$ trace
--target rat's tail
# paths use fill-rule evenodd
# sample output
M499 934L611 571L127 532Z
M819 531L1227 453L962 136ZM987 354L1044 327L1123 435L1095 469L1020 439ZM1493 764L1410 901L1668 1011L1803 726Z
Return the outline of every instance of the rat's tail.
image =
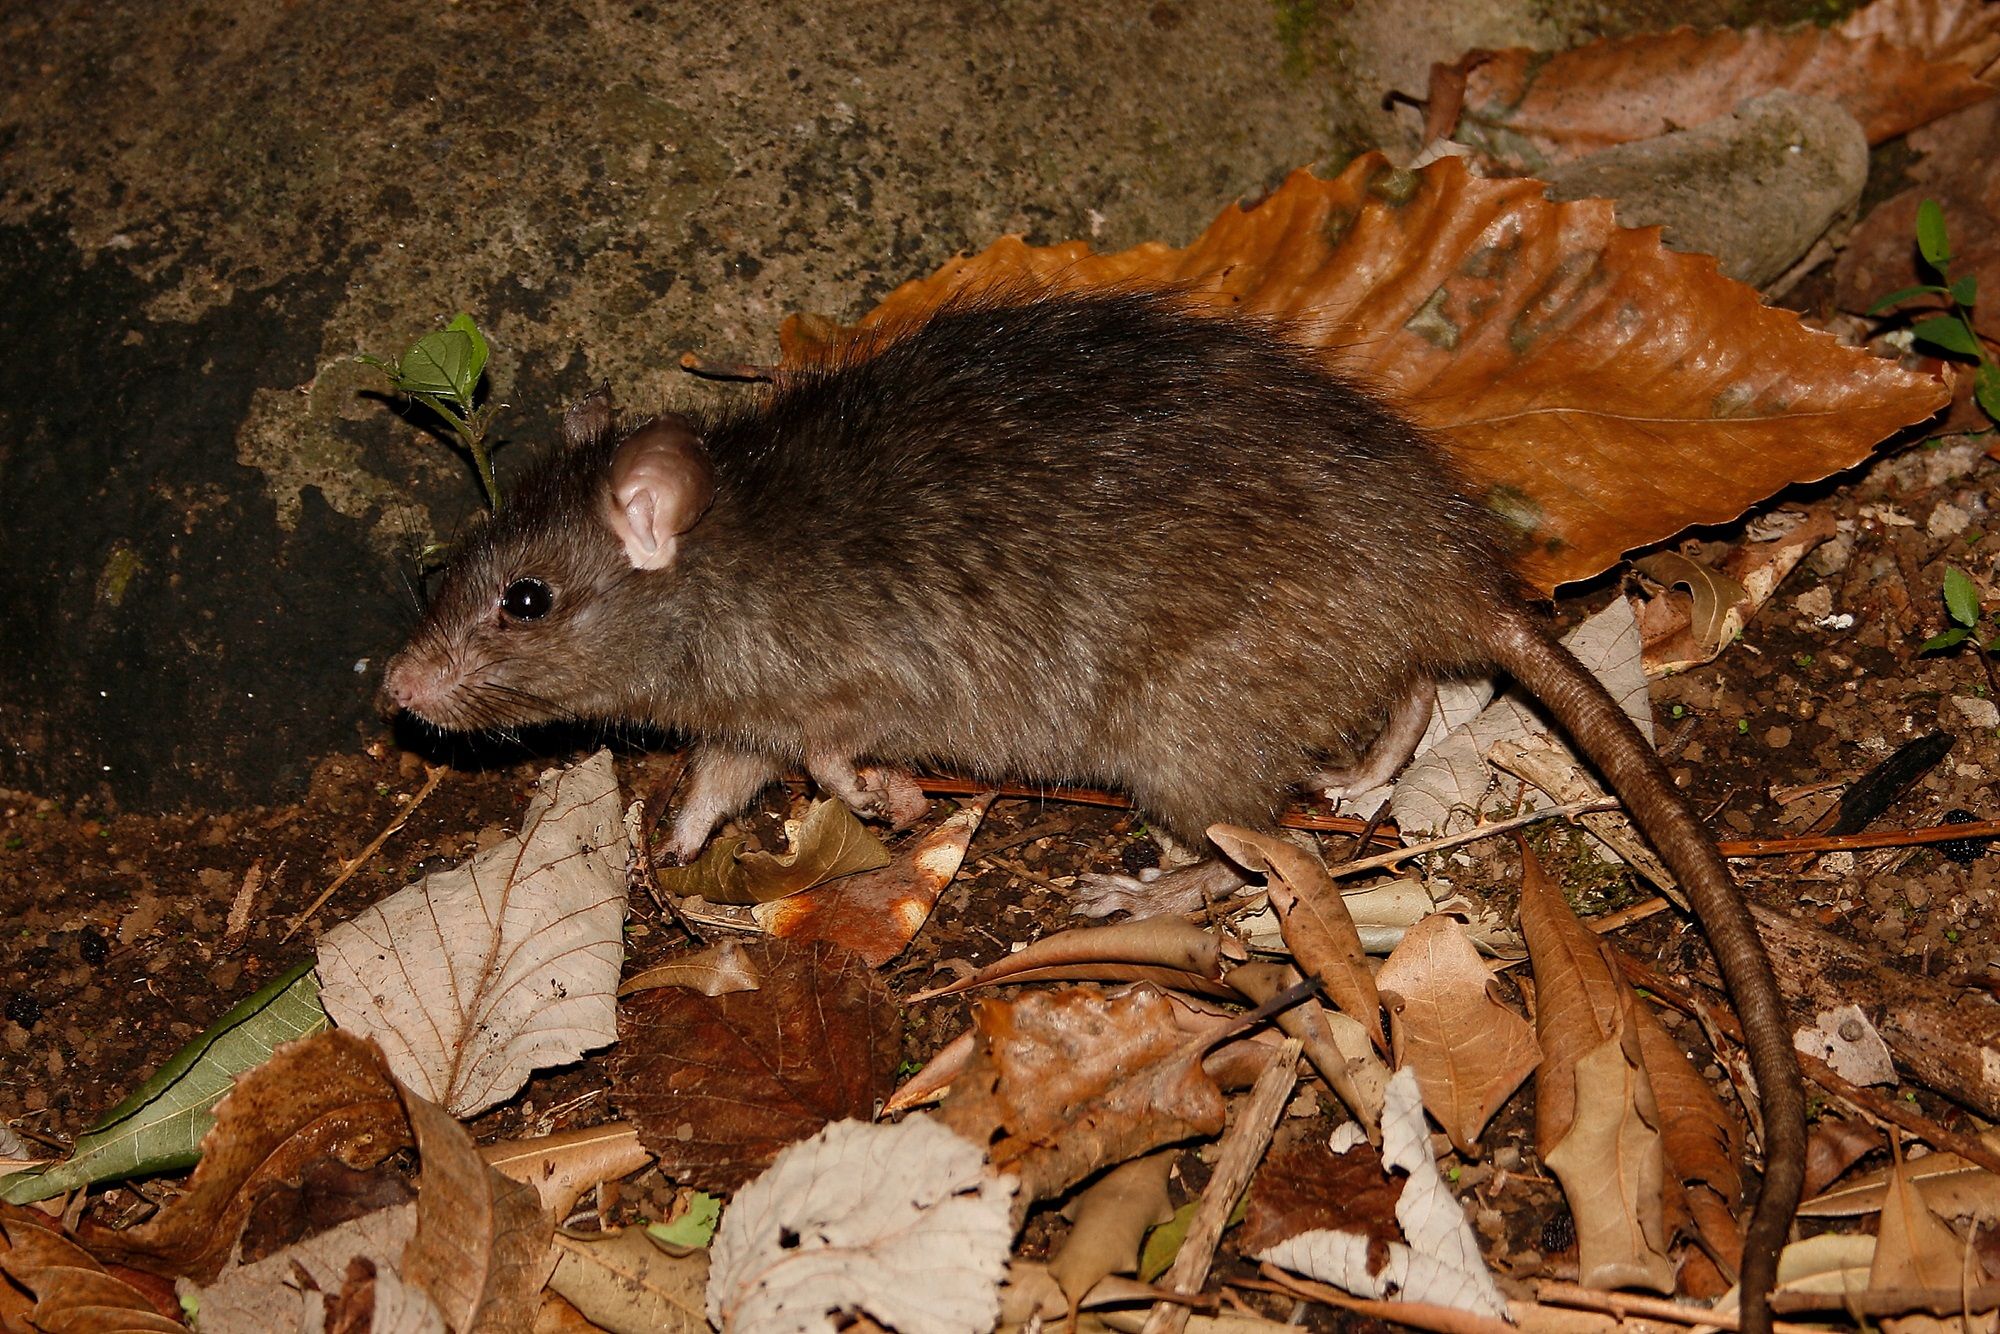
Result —
M1777 1255L1786 1240L1803 1188L1805 1143L1804 1094L1783 1005L1770 964L1738 888L1712 840L1654 752L1601 683L1518 604L1496 614L1490 646L1494 662L1524 686L1552 714L1605 779L1683 887L1707 935L1741 1022L1762 1103L1766 1162L1762 1188L1745 1239L1740 1273L1742 1330L1759 1334L1770 1329L1768 1295L1775 1282Z

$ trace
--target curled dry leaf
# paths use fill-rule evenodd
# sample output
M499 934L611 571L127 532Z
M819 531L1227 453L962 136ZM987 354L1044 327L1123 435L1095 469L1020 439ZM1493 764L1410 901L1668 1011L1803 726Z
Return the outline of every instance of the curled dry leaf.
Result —
M536 1069L568 1062L616 1039L615 991L622 962L627 857L620 798L608 750L581 763L544 774L518 834L461 865L427 877L326 933L317 951L322 1003L341 1028L379 1040L398 1079L458 1116L471 1116L516 1093Z
M90 1245L101 1257L125 1259L136 1266L206 1282L219 1272L235 1243L255 1197L267 1186L297 1178L307 1165L329 1155L353 1167L368 1167L412 1141L408 1120L380 1050L364 1038L336 1030L279 1046L268 1062L247 1074L216 1108L216 1124L203 1141L201 1158L182 1195L152 1219L136 1228L90 1236Z
M1428 138L1449 137L1475 148L1495 172L1528 176L1599 149L1656 136L1728 114L1747 98L1778 89L1836 100L1855 118L1873 145L1992 95L1967 66L1867 35L1857 36L1807 26L1788 30L1678 28L1668 32L1597 41L1554 54L1522 48L1469 52L1456 66L1434 66L1430 94L1434 110ZM1457 110L1455 125L1438 123L1449 107Z
M759 1334L833 1330L832 1312L862 1311L903 1334L984 1334L994 1323L1014 1229L1011 1212L1017 1182L991 1172L980 1150L936 1122L918 1115L891 1127L843 1121L782 1152L765 1174L736 1193L714 1242L706 1311L720 1330Z
M669 1255L647 1237L645 1229L633 1227L592 1238L560 1235L555 1240L557 1260L549 1285L597 1328L609 1330L643 1330L658 1334L707 1334L705 1306L710 1264L706 1249L679 1256Z
M1046 937L954 983L916 994L911 1000L922 1001L998 983L1054 980L1151 981L1166 987L1224 998L1234 997L1234 991L1220 981L1223 958L1243 958L1242 947L1233 940L1176 916L1142 918L1100 927L1075 928Z
M1664 1164L1659 1111L1638 1055L1636 1039L1628 1031L1610 1037L1574 1060L1577 1093L1571 1121L1563 1137L1543 1158L1562 1185L1576 1224L1581 1282L1591 1288L1643 1287L1661 1293L1674 1291L1674 1269L1668 1257L1663 1201Z
M1205 1042L1186 1040L1177 1028L1169 1001L1147 987L1111 998L1091 987L1073 987L1058 991L1029 993L1011 1001L981 1000L972 1007L977 1038L974 1053L944 1101L939 1118L971 1142L986 1145L995 1168L1022 1178L1022 1205L1057 1194L1106 1165L1126 1161L1170 1142L1220 1132L1226 1115L1221 1094L1200 1064Z
M1234 861L1248 869L1267 873L1267 894L1279 917L1284 939L1301 974L1318 980L1335 1007L1358 1024L1378 1050L1388 1051L1382 1031L1380 999L1356 927L1335 884L1318 858L1283 837L1227 825L1214 825L1207 830L1208 837Z
M1411 1071L1422 1091L1423 1101L1460 1151L1470 1154L1485 1123L1535 1067L1541 1056L1530 1025L1492 997L1490 972L1453 920L1438 914L1416 925L1384 964L1376 979L1391 1015L1396 1064Z
M662 889L678 897L698 895L712 902L734 904L767 903L839 878L888 865L891 855L842 800L824 799L814 802L803 819L790 831L790 852L744 851L745 838L732 834L716 837L697 861L688 867L664 868L657 875Z
M1257 205L1228 207L1193 245L1177 250L1154 242L1104 255L1076 241L1036 249L1010 237L899 288L850 331L792 319L780 331L788 366L814 361L856 342L889 336L957 294L998 289L1172 285L1194 304L1286 320L1334 369L1358 378L1435 434L1473 490L1521 531L1517 568L1542 590L1604 570L1626 552L1696 524L1726 522L1787 484L1826 476L1858 461L1894 430L1929 416L1949 397L1945 385L1841 345L1717 272L1713 259L1665 251L1654 229L1620 230L1607 200L1550 203L1533 180L1480 180L1452 157L1409 173L1370 153L1329 182L1299 171Z
M1903 1162L1901 1169L1906 1179L1918 1185L1926 1202L1944 1216L1976 1219L1985 1226L2000 1221L2000 1177L1951 1152L1937 1152ZM1893 1167L1866 1174L1801 1205L1801 1217L1849 1217L1880 1211L1890 1189ZM1852 1159L1865 1140L1867 1150L1881 1148L1882 1133L1863 1125L1854 1132L1855 1144L1840 1155ZM2000 1147L2000 1131L1988 1130L1979 1138L1990 1147Z
M480 1153L487 1164L504 1176L536 1189L543 1209L553 1218L564 1219L586 1191L604 1182L619 1179L646 1166L652 1158L639 1143L636 1127L627 1122L613 1122L534 1138L480 1146Z
M0 1267L36 1299L20 1328L55 1332L109 1330L141 1334L184 1334L184 1325L158 1308L140 1289L109 1273L98 1259L76 1243L47 1228L9 1220L3 1225L8 1248L0 1254Z
M678 987L712 997L757 989L761 984L761 976L753 965L744 942L732 937L707 948L635 974L619 985L618 994L621 998L659 987Z
M1636 562L1641 571L1667 588L1645 602L1638 614L1646 674L1653 678L1713 661L1776 591L1779 584L1814 547L1833 536L1837 525L1831 513L1820 509L1773 538L1745 540L1730 550L1717 567L1711 568L1669 551ZM1687 584L1691 593L1680 593L1677 584Z
M900 1012L880 977L849 952L825 942L756 941L744 947L752 965L764 980L760 990L710 997L679 989L656 989L632 998L621 1010L622 1040L608 1062L618 1102L639 1126L642 1141L672 1177L708 1189L730 1189L769 1164L779 1150L837 1119L870 1116L890 1091L900 1052Z
M843 946L878 968L901 953L927 919L940 894L957 873L969 843L995 796L988 792L968 800L938 826L904 846L887 866L842 878L794 896L758 905L753 915L771 935L794 940L826 939Z
M1083 1191L1070 1210L1072 1229L1048 1267L1071 1307L1077 1306L1099 1281L1110 1275L1136 1273L1141 1240L1146 1231L1172 1217L1173 1209L1166 1186L1173 1161L1170 1153L1159 1152L1119 1165Z
M402 1275L430 1296L454 1330L500 1334L531 1329L539 1295L553 1266L552 1224L534 1188L501 1175L485 1162L463 1126L440 1107L405 1089L403 1099L423 1163L423 1181L418 1203L415 1234L402 1256Z

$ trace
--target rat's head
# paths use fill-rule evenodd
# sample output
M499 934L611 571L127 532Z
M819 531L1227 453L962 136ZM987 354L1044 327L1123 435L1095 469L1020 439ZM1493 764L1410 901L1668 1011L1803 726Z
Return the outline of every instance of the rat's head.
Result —
M651 655L661 649L659 607L670 600L682 540L713 500L713 473L694 425L675 415L654 418L620 441L614 434L609 392L601 389L567 411L563 428L565 447L523 478L504 508L458 542L420 627L388 666L382 691L386 701L444 729L475 730L568 719L623 716L644 683Z

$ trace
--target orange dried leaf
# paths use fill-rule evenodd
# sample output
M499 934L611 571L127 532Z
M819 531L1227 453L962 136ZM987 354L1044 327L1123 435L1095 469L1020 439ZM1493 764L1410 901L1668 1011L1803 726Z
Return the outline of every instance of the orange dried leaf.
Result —
M1435 435L1471 488L1520 532L1519 571L1542 590L1601 572L1628 550L1661 540L1691 525L1724 522L1783 487L1850 467L1895 430L1931 415L1949 396L1943 384L1842 345L1717 272L1713 259L1665 251L1655 229L1619 229L1608 201L1548 202L1535 181L1478 179L1453 158L1407 173L1371 153L1330 181L1300 170L1259 204L1229 207L1186 249L1154 243L1100 255L1078 241L1036 249L1011 236L900 287L850 330L794 317L780 331L789 367L854 354L922 320L946 301L970 293L1172 285L1196 308L1230 309L1285 321L1335 369L1365 383Z
M1970 67L1870 35L1811 28L1698 31L1684 26L1668 32L1601 40L1554 54L1522 48L1469 52L1457 65L1434 67L1431 88L1432 105L1447 108L1457 96L1457 125L1427 127L1475 147L1503 172L1526 176L1602 148L1651 137L1731 113L1740 102L1764 92L1783 90L1836 100L1854 116L1873 145L1991 95Z

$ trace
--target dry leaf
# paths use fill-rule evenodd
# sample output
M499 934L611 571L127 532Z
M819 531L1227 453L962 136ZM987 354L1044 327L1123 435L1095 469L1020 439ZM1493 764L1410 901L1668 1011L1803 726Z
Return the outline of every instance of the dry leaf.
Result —
M1854 11L1837 25L1838 31L1855 41L1875 36L1935 59L1955 61L1977 71L1985 71L2000 54L2000 10L1986 0L1876 0Z
M1383 1244L1402 1242L1403 1234L1394 1212L1404 1182L1388 1173L1376 1148L1362 1143L1337 1154L1317 1137L1284 1147L1274 1147L1256 1173L1246 1198L1246 1216L1237 1240L1241 1252L1258 1256L1281 1242L1305 1232L1334 1230L1356 1234Z
M1927 1205L1944 1217L1975 1219L1984 1226L2000 1220L2000 1177L1950 1152L1938 1152L1904 1161L1899 1168L1905 1180L1917 1184ZM1890 1191L1894 1167L1869 1173L1804 1203L1799 1216L1821 1218L1860 1216L1880 1210ZM2000 1131L1988 1130L1979 1137L1988 1147L2000 1147ZM1869 1147L1880 1147L1881 1131L1871 1131Z
M759 924L772 935L795 940L825 939L844 946L873 967L881 967L902 952L926 921L940 894L956 875L967 847L996 794L989 793L970 798L935 828L906 844L886 867L849 876L790 897L759 905L753 912Z
M619 1104L639 1126L641 1139L671 1177L709 1189L729 1189L768 1165L782 1147L811 1135L831 1120L869 1116L890 1091L900 1049L900 1014L882 979L853 955L826 942L756 941L744 947L752 966L765 979L760 990L709 997L681 989L653 989L629 1000L621 1011L622 1037L608 1064Z
M1773 538L1744 540L1730 550L1716 569L1668 551L1634 562L1643 573L1669 587L1643 604L1638 613L1647 676L1658 677L1713 661L1772 596L1781 582L1814 547L1833 536L1837 526L1831 513L1821 509ZM1692 595L1679 592L1676 583L1685 583L1694 591Z
M1881 1211L1869 1279L1870 1289L1902 1287L1960 1290L1983 1272L1967 1246L1927 1207L1922 1190L1899 1164L1891 1172ZM1996 1319L1990 1312L1965 1322L1926 1315L1912 1315L1883 1320L1883 1328L1894 1334L1945 1334L1949 1331L1991 1331Z
M1107 1164L1122 1162L1181 1139L1215 1134L1223 1128L1225 1112L1220 1092L1201 1066L1202 1040L1188 1041L1177 1028L1170 1002L1149 987L1112 997L1085 986L1028 994L1011 1001L981 1000L973 1005L976 1047L940 1109L940 1120L971 1142L985 1145L995 1168L1021 1177L1023 1204L1055 1195Z
M549 1285L596 1326L611 1330L649 1331L658 1334L706 1334L705 1296L710 1266L706 1249L683 1256L670 1256L647 1237L644 1228L634 1227L593 1238L560 1235L556 1239L557 1263Z
M1100 1280L1110 1275L1136 1273L1140 1244L1147 1230L1167 1220L1174 1213L1166 1187L1174 1157L1163 1151L1117 1166L1083 1191L1070 1211L1071 1232L1047 1266L1071 1306L1078 1305Z
M1318 980L1335 1007L1355 1021L1379 1050L1388 1050L1381 1028L1381 1002L1355 924L1336 885L1318 858L1282 837L1228 825L1212 825L1207 836L1232 860L1250 870L1267 872L1267 894L1280 919L1283 936L1300 973Z
M743 941L731 937L707 948L672 960L629 977L617 989L621 998L659 987L679 987L712 997L743 991L755 991L763 982L752 962Z
M0 1253L0 1268L36 1298L30 1314L35 1329L60 1334L101 1330L149 1334L184 1334L184 1326L158 1309L138 1288L107 1272L103 1264L81 1246L49 1229L9 1220L3 1226L9 1248Z
M1480 1315L1504 1318L1507 1310L1479 1251L1464 1213L1436 1168L1414 1074L1404 1068L1391 1081L1383 1121L1383 1162L1408 1177L1395 1203L1395 1215L1407 1243L1383 1243L1359 1232L1318 1230L1302 1233L1256 1253L1256 1257L1365 1297L1379 1298L1393 1295L1403 1301L1450 1307Z
M1435 108L1458 106L1456 125L1430 124L1430 138L1448 137L1477 149L1493 171L1528 176L1602 148L1655 136L1728 114L1747 98L1778 89L1832 99L1854 116L1872 145L1905 133L1927 121L1990 96L1971 68L1871 37L1807 26L1788 30L1676 28L1670 32L1600 40L1554 54L1521 48L1470 52L1455 66L1434 66L1430 95Z
M256 1197L271 1184L295 1179L307 1165L331 1155L354 1167L368 1167L412 1141L408 1119L379 1048L354 1034L333 1030L279 1046L267 1062L242 1076L216 1109L216 1123L202 1142L202 1155L182 1195L147 1223L123 1231L90 1236L89 1245L103 1258L123 1258L157 1272L209 1281L222 1269Z
M1410 1068L1423 1092L1423 1101L1459 1150L1470 1155L1485 1123L1534 1068L1541 1056L1529 1024L1492 997L1490 972L1452 919L1438 914L1418 924L1383 965L1376 979L1390 1012L1397 1068Z
M1572 1121L1561 1140L1543 1158L1562 1185L1576 1223L1581 1282L1596 1288L1641 1287L1668 1294L1674 1290L1674 1269L1666 1253L1667 1240L1663 1208L1664 1160L1657 1107L1636 1050L1636 1040L1612 1036L1574 1061L1577 1093Z
M1097 927L1075 928L1048 936L951 984L916 994L912 1003L964 992L990 984L1053 980L1152 981L1171 988L1223 998L1234 998L1233 990L1220 982L1223 957L1243 958L1241 945L1217 933L1175 916L1154 916Z
M536 1069L563 1064L616 1039L614 993L622 963L627 847L609 751L602 751L570 769L546 772L524 818L522 833L456 867L428 876L328 932L317 950L321 1001L338 1026L380 1041L398 1080L459 1116L471 1116L516 1093Z
M1015 1181L989 1172L980 1150L935 1122L919 1115L892 1127L841 1121L783 1152L764 1175L738 1192L725 1213L713 1246L707 1312L721 1330L757 1334L834 1330L832 1312L862 1310L902 1334L986 1334L999 1314L998 1290L1012 1242Z
M700 896L714 903L747 904L771 902L845 876L886 866L891 855L843 801L826 798L815 802L790 834L790 852L743 851L745 840L739 835L718 836L692 866L660 869L657 880L665 891L678 897Z
M652 1158L639 1143L636 1127L626 1122L612 1122L535 1138L480 1146L480 1153L486 1163L504 1176L532 1187L539 1193L542 1208L553 1218L564 1219L582 1195L603 1182L621 1178L646 1166Z
M1071 291L1113 285L1173 285L1192 302L1289 320L1332 368L1373 386L1393 405L1434 432L1472 488L1522 533L1518 569L1540 589L1599 573L1623 554L1697 524L1725 522L1789 483L1825 477L1864 458L1880 439L1933 413L1949 397L1945 385L1839 344L1718 273L1711 258L1666 252L1653 230L1620 230L1607 200L1550 203L1533 180L1480 180L1451 157L1407 173L1370 153L1329 182L1299 171L1257 205L1228 207L1193 245L1179 251L1154 242L1106 255L1075 242L1034 249L1011 237L896 290L851 332L789 319L780 334L788 365L821 358L849 342L891 336L957 293L1032 285Z
M1354 1116L1372 1142L1379 1139L1379 1121L1389 1074L1369 1031L1347 1015L1329 1011L1311 999L1281 1011L1274 1019L1282 1032L1299 1041L1308 1059ZM1243 965L1230 971L1226 980L1254 1004L1261 1004L1298 983L1300 976L1290 965L1268 962ZM1212 1060L1205 1067L1228 1087Z
M201 1334L262 1334L275 1329L308 1329L314 1313L321 1310L328 1294L338 1293L350 1262L359 1256L375 1260L379 1269L396 1265L415 1229L416 1206L412 1203L363 1215L256 1261L227 1268L213 1283L199 1287ZM312 1288L300 1283L301 1272L312 1279Z

